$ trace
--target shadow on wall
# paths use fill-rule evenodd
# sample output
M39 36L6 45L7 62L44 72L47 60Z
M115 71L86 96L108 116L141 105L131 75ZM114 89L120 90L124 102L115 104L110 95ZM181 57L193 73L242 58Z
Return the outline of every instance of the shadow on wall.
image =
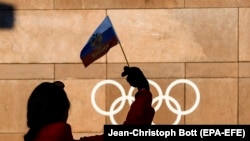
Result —
M9 29L14 27L14 8L13 6L8 4L0 3L0 28L2 28Z

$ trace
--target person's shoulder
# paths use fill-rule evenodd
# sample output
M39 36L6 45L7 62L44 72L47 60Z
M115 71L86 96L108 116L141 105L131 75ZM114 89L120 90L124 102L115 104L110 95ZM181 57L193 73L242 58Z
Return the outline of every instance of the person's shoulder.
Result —
M69 124L62 122L55 122L57 123L52 123L45 126L41 129L39 134L42 136L53 135L60 135L64 134L68 133L67 134L71 133L71 126Z
M150 90L146 89L140 89L135 95L135 97L136 99L141 98L143 99L148 98L152 98L152 94Z
M97 135L89 136L81 137L80 140L75 140L78 141L103 141L104 140L104 136L102 133L101 135Z
M147 94L152 95L151 91L148 89L145 88L141 89L137 92L143 94Z

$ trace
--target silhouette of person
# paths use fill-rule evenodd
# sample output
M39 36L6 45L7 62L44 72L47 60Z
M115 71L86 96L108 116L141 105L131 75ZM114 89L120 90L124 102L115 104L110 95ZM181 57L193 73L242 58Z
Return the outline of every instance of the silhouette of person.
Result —
M98 135L82 137L78 140L73 139L71 127L67 122L68 116L68 112L70 108L70 102L64 89L65 86L63 82L59 81L54 82L43 82L37 86L32 92L28 100L27 107L27 125L29 129L27 133L24 136L24 141L103 141L104 139L104 134ZM136 67L130 67L124 66L124 72L120 75L127 76L127 80L130 85L139 89L135 95L135 101L131 104L130 109L127 115L126 119L123 124L125 125L134 124L132 125L145 124L151 124L154 116L155 112L151 105L152 101L152 95L149 88L149 83L140 69Z
M152 106L152 94L150 91L150 89L148 81L143 73L140 68L136 67L130 67L126 66L125 65L124 70L121 75L123 76L121 77L127 76L126 79L130 86L137 88L138 91L136 92L135 96L135 100L131 105L129 111L128 111L126 119L123 124L125 125L128 124L132 124L136 125L140 124L144 124L151 125L155 114L155 111L153 107Z
M28 132L24 136L24 141L103 141L103 135L98 135L86 137L83 137L78 140L73 139L72 131L71 130L71 126L67 123L68 113L70 106L70 102L64 89L64 83L60 81L56 81L52 83L50 82L43 82L36 87L32 92L28 100L27 107L27 125L29 128Z

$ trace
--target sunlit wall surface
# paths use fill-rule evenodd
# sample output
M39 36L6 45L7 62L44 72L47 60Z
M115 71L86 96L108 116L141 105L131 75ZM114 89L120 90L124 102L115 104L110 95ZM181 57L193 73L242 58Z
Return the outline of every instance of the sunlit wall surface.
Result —
M130 87L125 79L121 77L123 66L127 65L122 49L123 49L130 66L139 66L148 78L157 84L150 86L155 100L153 105L157 108L153 124L174 124L176 119L180 118L178 124L250 124L250 115L248 111L250 106L250 45L250 1L246 0L136 0L0 0L0 137L0 141L5 141L9 140L22 141L27 130L26 121L26 106L28 97L35 86L44 81L51 81L60 80L65 83L67 92L71 102L71 107L68 121L71 125L74 133L74 138L102 133L104 124L112 124L112 118L119 124L123 123L129 107L129 100L119 111L112 115L112 105L116 99L122 96L119 88L112 84L106 84L99 87L95 94L95 102L98 107L110 115L103 115L95 109L91 100L91 94L94 87L100 82L106 80L112 80L121 85L127 96L130 92ZM107 14L111 19L121 43L112 48L107 54L85 68L80 59L80 51L93 32ZM171 110L164 100L158 95L165 95L167 89L175 81L180 79L188 79L196 85L200 93L200 100L195 110L185 115L180 116ZM172 109L178 107L183 111L187 111L195 104L197 96L192 86L179 83L172 88L169 94L176 102L170 101ZM115 107L119 107L119 102Z

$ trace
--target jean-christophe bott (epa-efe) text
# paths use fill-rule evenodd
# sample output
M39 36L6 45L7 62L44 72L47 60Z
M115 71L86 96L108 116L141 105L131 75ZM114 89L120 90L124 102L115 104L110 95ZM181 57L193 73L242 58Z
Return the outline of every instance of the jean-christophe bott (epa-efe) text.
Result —
M236 125L230 126L218 126L220 125L212 126L214 125L209 126L205 126L199 125L201 126L187 125L180 126L174 125L163 125L141 126L132 126L112 125L105 125L104 128L105 137L109 139L120 137L138 138L146 138L144 137L150 138L154 137L156 139L163 138L161 139L185 137L201 139L214 138L225 138L229 137L232 138L232 137L240 139L248 139L247 135L248 129L250 126L237 126Z

